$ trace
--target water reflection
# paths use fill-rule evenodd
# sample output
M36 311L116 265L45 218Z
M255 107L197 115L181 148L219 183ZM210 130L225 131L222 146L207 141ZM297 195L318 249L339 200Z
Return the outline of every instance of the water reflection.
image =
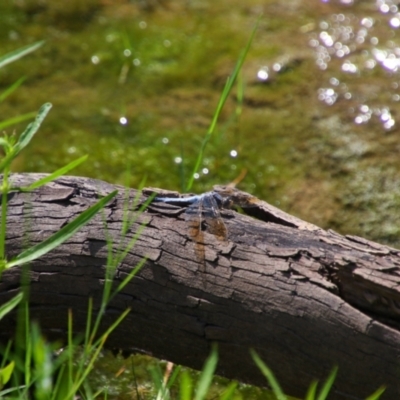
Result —
M396 75L400 69L400 41L398 37L398 28L400 28L400 14L398 5L392 0L377 0L372 8L370 2L355 2L348 0L337 1L321 0L328 7L319 20L304 25L300 30L306 35L309 47L312 49L316 66L322 73L321 85L316 94L320 102L328 106L340 103L340 110L345 112L355 125L374 123L380 125L385 131L392 130L396 125L395 108L400 100L400 90ZM261 82L271 81L278 74L284 70L285 62L276 62L259 67L256 73L257 80Z
M260 81L264 81L268 80L269 76L268 70L270 69L266 66L265 66L261 68L260 68L257 73L257 77Z
M358 108L358 112L353 121L357 124L363 124L369 122L372 116L376 116L381 122L384 128L388 130L392 128L395 124L395 121L390 110L386 107L380 108L375 107L371 108L367 105L362 105Z
M386 131L395 128L396 120L393 115L393 108L400 99L399 87L395 80L400 67L400 42L397 31L400 26L400 15L397 4L390 0L377 0L373 9L366 3L355 4L351 1L340 1L339 4L347 4L339 12L325 16L314 24L314 29L307 29L308 40L309 46L313 49L316 66L324 72L323 76L326 83L322 83L317 95L319 100L326 105L331 106L340 100L349 101L348 112L352 117L354 123L358 125L377 121ZM378 92L374 90L369 91L365 90L362 78L367 82L371 82L371 75L372 71L376 76L380 87ZM330 3L328 0L321 3Z

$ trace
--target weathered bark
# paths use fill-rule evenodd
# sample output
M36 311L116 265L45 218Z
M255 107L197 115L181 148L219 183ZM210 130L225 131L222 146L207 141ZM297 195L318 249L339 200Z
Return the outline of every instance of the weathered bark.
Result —
M83 331L86 318L88 297L92 297L98 306L101 297L107 253L104 223L116 249L121 241L128 243L142 224L147 224L135 245L117 269L116 282L121 281L144 256L147 260L142 270L114 299L105 316L105 327L129 306L132 311L108 341L108 346L130 351L138 350L200 369L214 341L219 345L219 374L258 385L267 384L249 357L249 348L254 348L271 368L287 394L303 396L312 379L323 379L335 364L339 367L333 398L364 398L382 384L388 387L383 399L400 399L400 272L400 251L353 236L344 237L332 231L325 231L282 212L261 201L248 211L264 221L231 211L222 212L229 233L227 242L220 242L212 235L205 233L206 251L206 271L202 272L193 241L188 235L186 223L178 206L154 204L141 214L136 213L125 239L120 239L126 193L124 188L118 186L119 196L99 215L67 242L31 265L30 307L32 317L39 320L45 334L59 339L65 337L68 308L73 310L75 331ZM7 256L11 257L25 248L27 240L33 244L40 242L97 201L98 196L111 192L116 186L88 178L65 177L32 193L11 193L7 225ZM0 303L6 301L20 289L20 268L12 268L3 273L0 284ZM13 314L0 322L0 334L3 339L12 335L16 320ZM15 186L31 183L39 175L25 174L12 177ZM129 199L132 204L138 192L130 190ZM140 195L142 202L147 196Z

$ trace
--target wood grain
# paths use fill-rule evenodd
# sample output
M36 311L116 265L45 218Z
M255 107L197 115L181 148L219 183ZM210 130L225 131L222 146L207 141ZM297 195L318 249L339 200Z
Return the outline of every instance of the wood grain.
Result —
M141 351L195 368L201 368L213 342L218 342L220 356L218 374L265 387L266 382L251 360L248 349L253 347L273 371L287 394L303 397L313 378L323 380L335 364L339 370L332 399L364 398L384 383L388 387L383 399L400 399L400 251L355 236L342 236L332 231L325 231L278 210L274 216L274 208L266 203L249 211L260 220L232 211L221 212L228 230L228 241L223 244L205 232L206 254L206 273L199 272L199 262L180 207L152 203L144 213L138 215L134 206L130 218L135 218L125 238L120 238L127 189L89 178L64 177L32 193L10 193L7 226L7 255L9 259L25 248L27 240L32 244L38 243L62 227L104 195L117 188L121 191L115 201L67 242L30 266L30 304L32 318L39 320L43 331L49 338L64 339L66 335L68 309L73 309L74 325L77 332L84 331L88 299L92 297L97 307L101 298L107 254L104 220L116 250L120 244L128 243L142 225L146 225L135 245L117 269L115 280L120 282L144 256L147 260L139 275L114 298L105 316L104 328L129 306L131 313L108 341L108 346L130 352ZM0 282L0 304L20 291L20 268L13 268L4 272ZM0 338L4 340L12 336L15 326L15 314L0 321ZM44 175L37 174L12 175L14 186L26 185ZM129 198L132 204L136 195L143 202L147 196L129 189Z

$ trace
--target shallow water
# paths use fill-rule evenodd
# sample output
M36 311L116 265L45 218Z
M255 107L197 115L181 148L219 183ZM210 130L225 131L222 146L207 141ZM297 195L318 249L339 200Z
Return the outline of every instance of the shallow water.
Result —
M4 90L22 76L26 77L24 84L0 105L2 120L38 109L45 102L52 102L54 107L31 146L14 165L14 170L49 172L84 154L90 154L89 161L73 173L137 187L146 177L146 185L181 190L187 181L224 85L249 37L258 16L262 13L259 27L239 80L225 107L216 132L209 143L192 192L204 192L214 185L240 180L238 187L310 222L345 233L355 234L395 246L400 246L399 224L400 184L399 160L400 92L400 14L396 1L325 1L293 0L285 2L267 1L135 1L78 0L66 2L9 0L0 2L0 46L2 54L45 38L47 42L41 49L0 71L0 91ZM23 124L6 129L22 132Z
M226 105L216 133L209 144L193 190L201 193L216 183L228 183L244 175L239 187L311 222L394 245L399 241L397 209L399 201L398 129L400 45L398 33L400 14L395 2L381 0L374 2L331 1L247 2L232 1L175 3L170 1L112 2L90 0L83 2L2 2L0 12L0 35L2 54L40 39L48 40L42 49L1 71L1 86L3 90L23 75L26 83L1 105L3 118L37 110L43 102L51 101L54 108L30 149L14 166L19 171L50 171L83 154L90 154L90 160L74 173L137 187L146 176L146 184L172 189L184 189L224 84L248 38L259 14L263 15L253 44L244 66L241 79Z

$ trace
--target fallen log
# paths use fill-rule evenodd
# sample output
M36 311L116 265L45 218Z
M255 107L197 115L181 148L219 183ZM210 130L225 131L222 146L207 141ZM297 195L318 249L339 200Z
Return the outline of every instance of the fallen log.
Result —
M102 212L64 244L30 265L30 310L32 318L39 320L42 331L50 338L66 338L68 309L72 309L76 333L84 331L89 296L99 306L103 287L107 252L106 234L112 238L114 250L129 241L143 228L134 246L117 268L115 281L120 282L146 256L146 262L138 275L112 300L104 319L104 328L129 307L131 311L116 331L109 337L108 346L130 352L140 351L200 370L213 342L219 344L219 375L266 387L266 382L248 354L252 347L271 368L287 394L303 397L312 379L324 379L335 364L339 369L331 399L364 398L382 385L388 386L383 399L400 399L400 251L359 237L340 235L330 230L326 231L287 214L243 192L233 191L234 195L247 201L241 203L243 210L254 217L228 210L220 211L228 232L227 240L220 241L203 226L204 260L199 259L198 244L189 234L183 206L153 202L142 214L137 211L140 204L154 191L163 196L172 192L148 189L142 193L89 178L64 177L31 193L13 192L9 195L6 248L8 259L16 255L30 243L35 245L57 231L104 195L118 188L120 193ZM0 283L0 305L20 291L21 268L11 268L3 273ZM11 314L0 322L0 341L12 337L15 327L15 315ZM13 186L24 186L43 176L39 174L16 174L12 176ZM125 236L121 236L123 219L131 221ZM131 209L127 217L127 198ZM219 187L220 194L228 189Z

